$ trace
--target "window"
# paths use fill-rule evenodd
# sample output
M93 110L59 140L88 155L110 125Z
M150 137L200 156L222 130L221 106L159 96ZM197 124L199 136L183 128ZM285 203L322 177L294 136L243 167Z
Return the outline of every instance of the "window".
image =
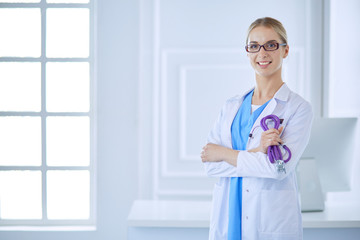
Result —
M95 200L94 187L95 131L93 57L94 32L93 21L93 2L89 0L0 0L0 170L0 225L90 225L94 224Z

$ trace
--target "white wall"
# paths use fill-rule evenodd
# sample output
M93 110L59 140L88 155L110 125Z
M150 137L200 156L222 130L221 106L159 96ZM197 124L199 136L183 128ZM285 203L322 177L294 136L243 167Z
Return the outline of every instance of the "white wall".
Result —
M132 201L137 198L138 173L138 130L137 126L138 106L138 75L139 67L138 62L139 44L139 2L132 0L97 0L97 8L97 60L96 65L98 126L97 133L97 231L62 231L58 232L46 231L10 231L0 232L0 240L49 240L76 240L90 240L94 239L111 240L126 239L126 221Z
M360 117L360 111L359 78L357 72L360 66L360 47L358 47L356 43L360 37L360 29L358 24L360 23L360 1L354 0L339 1L331 0L330 3L330 29L329 54L330 58L329 65L329 113L330 117Z
M126 219L132 202L137 196L138 176L137 178L138 138L137 120L138 106L138 75L139 67L138 63L139 15L139 2L131 0L98 0L98 72L97 76L98 90L98 180L98 208L97 212L98 226L97 239L125 239L126 229Z
M360 1L356 0L351 0L341 1L329 0L330 15L329 23L331 27L329 33L329 60L328 64L329 78L329 84L327 85L329 93L325 105L327 108L329 117L360 117L360 84L359 79L360 57L360 48L355 44L360 38L360 30L359 26L360 20ZM356 148L354 151L351 191L343 193L334 193L328 194L327 198L333 201L360 202L360 174L357 173L360 168L360 149ZM357 139L355 146L359 146L360 138L360 124L358 118L358 124L356 133Z
M246 1L230 0L224 1L158 0L140 1L140 86L140 102L139 124L141 136L139 148L140 170L140 194L141 198L178 199L210 199L214 180L204 176L199 154L209 132L225 100L254 86L254 74L246 55L244 48L247 28L258 17L271 16L283 22L288 32L290 51L289 57L284 61L283 79L294 90L313 102L314 108L318 110L321 81L321 61L315 61L322 55L312 43L321 40L321 26L317 21L317 16L322 13L321 1L279 0L275 3L267 1L257 1L255 5L246 5Z

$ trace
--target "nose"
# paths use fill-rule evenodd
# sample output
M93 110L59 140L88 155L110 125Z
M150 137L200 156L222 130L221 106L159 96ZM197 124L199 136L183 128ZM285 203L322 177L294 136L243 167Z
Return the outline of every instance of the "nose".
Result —
M265 50L264 46L260 46L260 49L258 53L260 56L264 57L268 56L268 52Z

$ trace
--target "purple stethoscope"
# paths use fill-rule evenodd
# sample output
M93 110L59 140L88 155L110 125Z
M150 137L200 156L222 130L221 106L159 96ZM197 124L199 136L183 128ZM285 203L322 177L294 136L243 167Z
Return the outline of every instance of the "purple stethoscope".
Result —
M278 173L282 172L286 173L285 167L285 163L286 163L290 160L292 155L290 149L285 145L283 145L279 144L287 151L288 155L287 160L283 160L283 156L279 146L277 145L273 145L268 147L267 153L268 155L269 160L273 165L275 162L277 169ZM281 123L280 119L275 115L268 115L261 119L260 125L264 131L270 130L269 129L267 125L267 120L272 120L274 123L274 129L278 129Z

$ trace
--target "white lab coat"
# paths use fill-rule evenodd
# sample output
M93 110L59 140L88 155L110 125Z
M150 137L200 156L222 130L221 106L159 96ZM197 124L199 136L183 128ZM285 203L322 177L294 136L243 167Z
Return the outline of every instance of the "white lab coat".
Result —
M242 194L242 240L259 240L270 239L293 240L302 239L302 225L301 210L299 202L295 168L309 140L313 115L310 104L283 84L257 119L251 131L253 136L249 139L246 150L252 149L259 146L262 132L260 125L260 120L270 114L274 114L284 121L281 126L284 126L281 138L290 149L292 153L292 159L285 165L286 173L278 173L274 165L270 163L266 154L260 152L254 153L243 151L239 151L236 168L224 161L218 162L205 162L204 167L208 176L219 177L219 181L215 185L213 192L213 198L209 237L210 240L227 240L229 195L230 177L243 177ZM234 118L246 94L242 96L237 96L227 100L208 138L208 142L232 148L231 127Z

